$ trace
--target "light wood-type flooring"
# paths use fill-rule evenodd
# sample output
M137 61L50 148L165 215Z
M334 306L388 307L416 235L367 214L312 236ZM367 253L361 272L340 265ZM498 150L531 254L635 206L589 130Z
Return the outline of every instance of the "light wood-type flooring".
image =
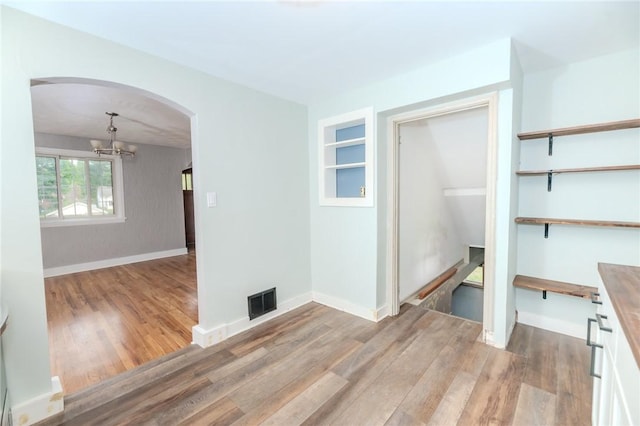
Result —
M525 425L590 425L591 393L588 347L581 340L518 325L507 352L479 343L480 324L416 306L404 305L399 316L375 323L314 303L310 303L206 349L193 345L64 398L66 411L44 423L74 425L188 425L221 424L252 425L413 425L432 424L449 425L502 424Z
M188 346L192 340L192 328L197 322L197 304L195 266L195 252L186 255L49 278L45 279L45 286L52 374L60 377L64 392L68 394Z

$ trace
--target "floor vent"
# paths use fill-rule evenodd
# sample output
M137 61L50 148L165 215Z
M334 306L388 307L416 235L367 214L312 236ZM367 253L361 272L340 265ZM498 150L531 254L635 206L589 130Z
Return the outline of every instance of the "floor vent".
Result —
M274 288L252 295L248 297L248 303L249 315L250 321L258 317L274 310L277 308L276 295L276 288Z

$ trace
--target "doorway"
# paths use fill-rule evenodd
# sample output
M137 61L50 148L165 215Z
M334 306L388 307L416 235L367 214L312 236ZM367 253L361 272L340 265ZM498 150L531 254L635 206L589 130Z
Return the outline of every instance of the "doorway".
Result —
M193 188L193 172L191 167L190 167L182 171L183 209L184 207L185 233L185 239L186 247L190 250L195 250L195 220L194 211Z
M401 303L411 297L429 282L454 266L464 271L469 264L469 246L484 247L484 267L483 322L485 330L492 328L492 320L495 235L493 219L495 209L496 137L495 139L497 95L493 94L392 116L388 119L389 143L387 163L388 214L387 253L387 299L391 315L397 314Z
M186 250L181 186L176 178L190 162L191 120L188 112L167 100L139 89L103 81L61 78L32 81L31 88L38 198L40 210L40 232L52 373L61 379L65 393L73 392L190 345L193 327L198 321L197 307L196 256Z

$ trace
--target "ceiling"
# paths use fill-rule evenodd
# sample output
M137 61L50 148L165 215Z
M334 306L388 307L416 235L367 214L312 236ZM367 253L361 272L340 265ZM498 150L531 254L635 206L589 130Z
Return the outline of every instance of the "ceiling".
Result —
M150 53L221 78L304 104L321 97L351 89L453 56L502 38L513 37L522 68L527 72L553 67L617 51L640 47L640 2L522 1L485 2L389 1L272 0L258 1L66 1L0 0L4 4L64 25ZM130 115L123 100L117 112L137 120L133 112L142 110L134 104ZM144 116L140 121L159 128L163 121ZM58 109L73 109L68 104ZM96 117L104 113L101 108Z
M78 83L60 83L52 84L40 82L31 87L34 128L37 132L105 140L110 139L106 129L110 121L105 112L115 112L120 115L114 118L114 125L117 129L117 140L136 144L140 143L181 148L190 148L190 118L169 106L145 95L110 87Z

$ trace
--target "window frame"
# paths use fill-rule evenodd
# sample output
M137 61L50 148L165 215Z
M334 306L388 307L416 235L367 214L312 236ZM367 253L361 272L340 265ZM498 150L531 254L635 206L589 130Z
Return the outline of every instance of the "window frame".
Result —
M39 218L41 228L70 226L83 225L92 225L122 223L126 221L125 211L123 173L122 159L116 155L97 154L89 151L85 151L42 147L36 147L35 152L35 157L52 157L56 158L56 184L58 188L58 203L60 203L60 181L59 160L64 159L90 160L92 159L107 160L111 162L113 202L114 214L106 216L98 216L65 218L45 219Z
M374 116L373 107L369 107L324 119L318 120L318 127L319 171L318 175L319 181L319 206L370 207L374 206L374 158L375 154L374 139ZM342 142L336 142L335 130L363 124L365 132L363 139L365 154L364 162L357 167L364 167L365 177L364 186L366 195L359 197L336 197L336 170L342 167L336 166L336 151L339 147L344 146ZM347 147L350 142L346 141Z

